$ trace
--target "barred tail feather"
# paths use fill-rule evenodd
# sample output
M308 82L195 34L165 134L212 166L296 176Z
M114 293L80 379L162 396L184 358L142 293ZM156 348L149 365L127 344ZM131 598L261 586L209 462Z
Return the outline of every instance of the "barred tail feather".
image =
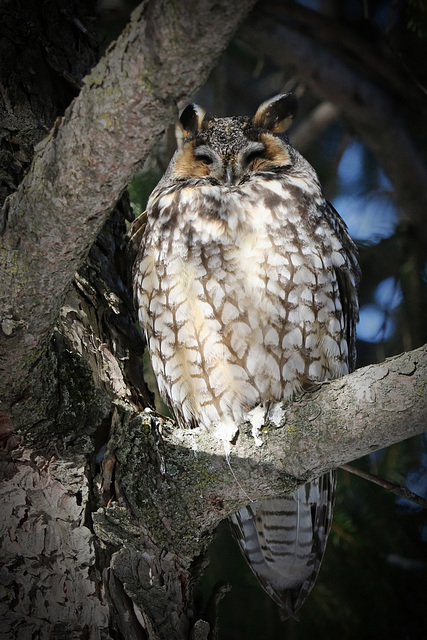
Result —
M250 567L264 589L280 607L283 619L294 618L310 592L316 580L324 554L333 515L333 506L335 497L336 475L332 470L311 482L300 487L288 496L252 503L230 517L232 529L240 548Z

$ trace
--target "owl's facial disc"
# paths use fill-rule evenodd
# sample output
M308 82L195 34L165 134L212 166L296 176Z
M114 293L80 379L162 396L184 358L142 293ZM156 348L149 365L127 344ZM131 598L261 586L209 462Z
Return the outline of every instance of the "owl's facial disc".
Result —
M246 136L246 131L240 130L238 136L227 119L215 121L223 124L219 131L208 129L197 136L184 142L179 150L175 166L175 175L181 179L192 178L206 178L210 184L215 184L231 187L239 185L262 173L270 173L289 165L290 157L285 143L275 135L259 131L257 140L253 139L254 131L251 131L251 137Z

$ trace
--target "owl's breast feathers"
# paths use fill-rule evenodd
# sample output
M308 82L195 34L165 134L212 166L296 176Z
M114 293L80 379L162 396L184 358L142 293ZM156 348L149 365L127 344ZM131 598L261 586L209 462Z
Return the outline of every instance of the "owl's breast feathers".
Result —
M135 280L141 320L146 329L153 368L162 394L167 400L181 424L199 423L207 427L229 422L233 431L245 412L261 402L288 397L314 382L348 373L348 344L345 315L341 303L337 271L342 272L344 280L352 278L347 255L333 225L324 214L333 215L322 196L317 182L291 176L279 180L261 176L232 188L207 184L195 179L154 192L149 202L147 228Z

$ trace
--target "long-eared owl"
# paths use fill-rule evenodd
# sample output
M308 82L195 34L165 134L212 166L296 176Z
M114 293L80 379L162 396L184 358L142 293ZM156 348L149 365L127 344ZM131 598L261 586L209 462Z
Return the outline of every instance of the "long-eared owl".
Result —
M253 117L207 118L201 107L191 104L183 111L177 128L178 148L165 174L148 201L146 226L134 269L135 296L159 390L181 426L203 425L225 440L232 440L246 413L258 405L289 398L316 383L347 374L355 365L355 325L358 313L356 289L359 273L355 248L338 213L325 200L315 171L292 146L284 133L290 125L297 105L294 96L288 94L277 96L261 105ZM331 522L335 485L333 471L285 496L251 504L231 517L232 526L242 551L259 581L281 608L283 616L294 616L310 591L320 567Z

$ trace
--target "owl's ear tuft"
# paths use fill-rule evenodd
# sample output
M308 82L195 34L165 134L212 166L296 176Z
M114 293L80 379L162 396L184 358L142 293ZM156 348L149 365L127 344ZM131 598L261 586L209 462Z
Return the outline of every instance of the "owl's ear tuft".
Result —
M176 136L179 150L181 149L185 138L192 134L201 130L204 117L205 117L205 110L197 104L191 103L184 109L176 126Z
M203 120L205 116L205 110L197 104L191 103L184 109L180 117L180 122L184 130L188 133L194 133L201 130Z
M297 109L297 100L293 94L280 94L261 104L252 120L253 125L257 128L265 129L274 133L281 133L287 130L290 126Z

